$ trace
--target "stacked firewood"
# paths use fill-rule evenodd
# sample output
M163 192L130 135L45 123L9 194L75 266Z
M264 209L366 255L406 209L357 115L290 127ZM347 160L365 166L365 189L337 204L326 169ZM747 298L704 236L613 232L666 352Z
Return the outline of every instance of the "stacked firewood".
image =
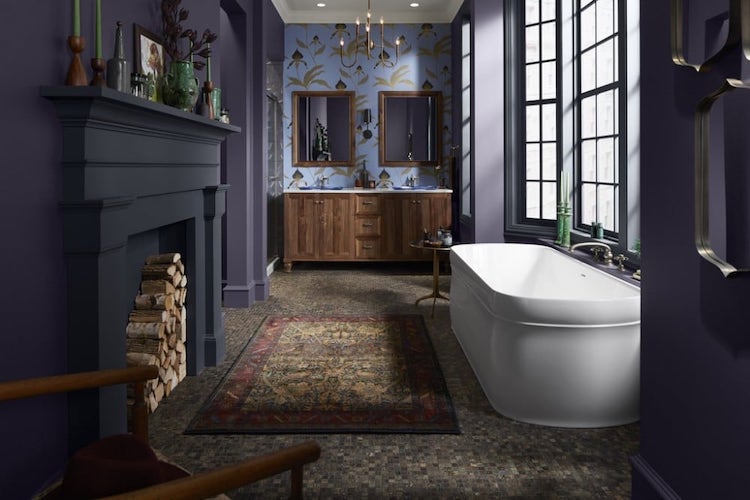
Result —
M186 313L185 300L187 294L185 268L178 252L148 256L142 270L140 292L135 299L134 308L129 315L129 321L126 329L127 361L128 366L155 365L159 367L159 377L148 382L146 386L146 403L152 413L161 400L170 393L186 375Z

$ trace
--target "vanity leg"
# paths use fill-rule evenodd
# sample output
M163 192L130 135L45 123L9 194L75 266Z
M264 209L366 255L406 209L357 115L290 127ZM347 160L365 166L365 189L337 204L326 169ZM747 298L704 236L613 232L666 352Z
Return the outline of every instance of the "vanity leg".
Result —
M284 270L284 272L290 273L292 269L292 261L290 261L284 260L283 264Z

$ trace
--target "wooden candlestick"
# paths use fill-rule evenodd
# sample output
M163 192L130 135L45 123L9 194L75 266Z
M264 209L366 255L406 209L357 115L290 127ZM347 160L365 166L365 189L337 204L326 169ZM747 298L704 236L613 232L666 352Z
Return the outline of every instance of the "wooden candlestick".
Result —
M86 72L80 57L80 53L85 49L85 39L80 36L68 36L68 45L73 53L73 57L68 70L65 84L71 86L86 86L88 83Z
M91 86L99 86L103 87L107 85L106 80L104 76L104 70L106 66L106 61L102 58L91 58L91 66L93 70L93 77L90 83Z

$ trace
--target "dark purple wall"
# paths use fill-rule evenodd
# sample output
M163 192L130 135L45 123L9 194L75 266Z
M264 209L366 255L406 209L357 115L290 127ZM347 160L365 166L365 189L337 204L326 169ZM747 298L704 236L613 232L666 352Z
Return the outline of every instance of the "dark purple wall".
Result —
M662 494L670 488L683 498L747 498L749 488L750 452L750 329L748 325L747 306L750 295L750 275L725 279L717 269L699 257L693 242L693 218L694 114L699 99L719 87L723 77L739 77L740 52L736 49L725 55L712 71L702 74L672 64L670 54L669 3L641 0L641 93L642 97L641 200L643 255L642 314L641 448L633 469L633 498L655 498L655 485L662 479Z
M0 202L2 237L0 261L5 263L0 290L0 352L5 353L0 368L0 380L66 373L66 275L63 256L61 214L58 204L61 197L61 171L62 131L51 103L39 96L39 86L63 84L70 58L66 43L72 24L72 1L29 0L22 2L6 2L3 6L3 28L0 33L5 71L0 87L5 98L2 120ZM27 498L62 470L66 456L66 409L64 397L53 397L0 404L0 442L5 450L0 456L0 490L6 498ZM160 32L159 0L133 0L126 2L103 2L102 25L104 59L112 57L114 45L114 28L117 20L124 21L125 28L126 56L132 61L132 23L136 22L156 33ZM184 0L183 5L192 11L187 24L199 30L207 28L219 32L219 0ZM81 30L86 42L84 60L87 70L94 48L93 1L83 0ZM214 48L220 53L221 37Z

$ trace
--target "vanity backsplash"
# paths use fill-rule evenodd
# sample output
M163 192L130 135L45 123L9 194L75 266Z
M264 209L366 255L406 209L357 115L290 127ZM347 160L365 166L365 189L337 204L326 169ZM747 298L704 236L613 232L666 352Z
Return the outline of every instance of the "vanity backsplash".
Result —
M364 165L370 178L380 188L395 187L413 184L423 186L439 186L444 183L449 184L451 131L451 41L449 24L388 24L384 26L385 51L395 64L389 68L378 65L379 47L374 48L369 60L361 49L356 63L350 69L341 65L340 42L342 36L347 46L354 35L354 23L344 24L289 24L285 30L285 46L286 56L283 67L284 151L284 188L287 190L324 184L331 187L354 187ZM442 150L440 154L440 167L380 166L379 159L378 91L409 91L429 90L442 92ZM324 162L314 166L294 166L292 159L292 91L326 91L344 90L355 92L355 166L328 165ZM345 52L345 63L350 64L353 60L353 50ZM397 63L394 40L401 39ZM374 40L377 45L380 41L380 33L375 33ZM366 122L366 114L371 115L371 122Z

